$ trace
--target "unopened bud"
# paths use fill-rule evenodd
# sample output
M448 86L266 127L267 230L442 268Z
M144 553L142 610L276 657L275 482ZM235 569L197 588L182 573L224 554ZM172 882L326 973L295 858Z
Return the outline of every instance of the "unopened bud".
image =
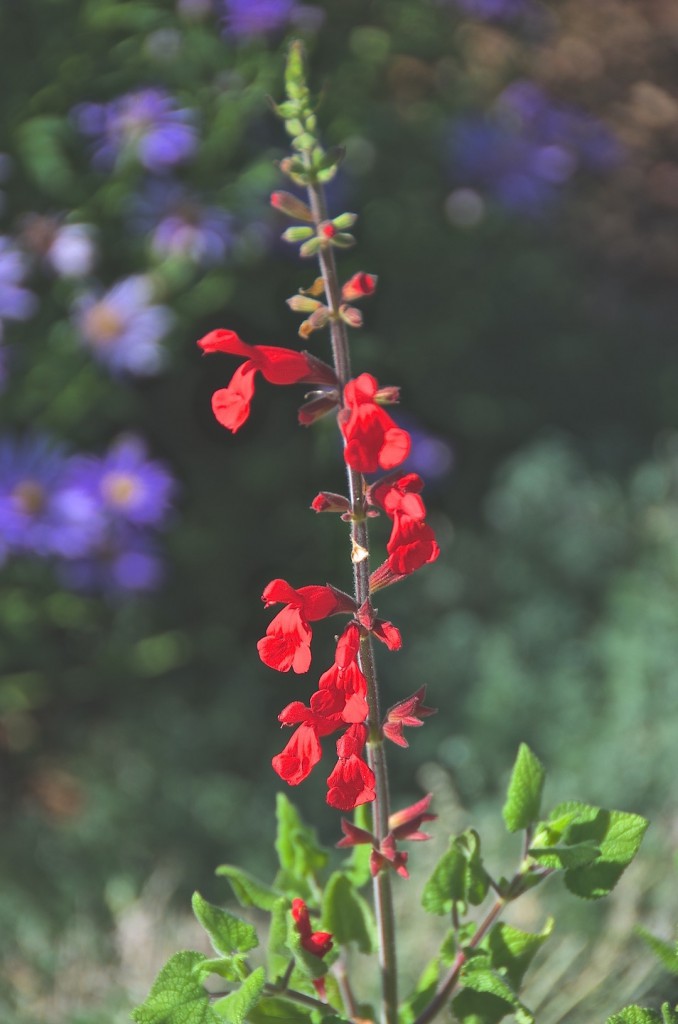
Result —
M386 386L379 389L374 396L374 402L381 405L397 404L400 399L400 388L397 386Z
M325 291L324 279L321 277L317 277L309 289L300 289L301 294L317 297L323 295Z
M320 223L319 228L320 234L325 238L330 239L334 238L337 233L337 229L332 222L328 221Z
M321 245L321 239L315 236L304 242L300 248L300 256L306 258L314 256L318 251Z
M355 307L344 304L342 304L339 309L339 314L342 320L349 326L353 328L360 328L363 323L362 313Z
M314 392L306 396L309 400L299 409L298 416L298 421L301 426L309 426L335 409L339 402L339 396L337 391L332 390L324 392Z
M331 244L338 248L347 249L355 245L355 239L353 235L343 232L337 232L331 240Z
M313 500L310 507L316 512L325 512L344 513L350 511L350 502L346 497L332 492L322 491Z
M314 299L301 294L298 294L290 297L286 300L287 304L293 311L303 313L312 313L320 307L321 303Z
M313 228L306 226L294 226L285 230L281 236L282 240L291 243L301 242L313 237Z
M358 219L357 214L346 212L332 219L332 223L338 231L345 231L353 226Z
M291 217L311 223L313 220L313 215L308 205L289 192L283 191L277 191L272 193L270 198L271 204L274 208Z

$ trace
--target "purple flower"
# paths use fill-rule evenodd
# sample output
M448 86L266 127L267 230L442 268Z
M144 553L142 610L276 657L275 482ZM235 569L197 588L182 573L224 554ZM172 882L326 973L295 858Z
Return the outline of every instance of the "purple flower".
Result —
M512 21L522 17L537 14L538 8L533 0L454 0L455 5L466 14L484 21Z
M142 592L156 589L163 579L163 563L158 550L155 538L144 531L122 526L109 529L104 541L84 558L61 563L59 567L59 574L65 586L80 591L121 593L128 592Z
M131 205L132 221L134 228L144 234L150 234L151 244L157 254L164 257L181 256L197 263L210 264L221 262L231 247L233 236L233 219L228 212L218 207L204 205L180 184L159 179L149 182L144 190Z
M2 337L2 319L23 320L30 318L37 309L37 299L31 292L22 287L27 268L24 256L15 246L7 236L0 236L0 337Z
M450 444L444 439L425 430L418 421L397 409L389 412L399 426L407 430L411 438L411 447L409 456L398 471L419 473L426 481L431 482L442 479L450 473L454 464L454 452Z
M97 259L97 251L94 239L94 229L88 224L65 224L58 228L46 255L46 260L59 277L76 278L86 276L91 273Z
M104 525L95 543L78 559L61 567L62 578L75 589L134 590L148 590L156 586L162 577L162 563L150 528L160 526L166 521L175 487L174 478L161 463L148 459L146 447L139 439L128 436L118 440L103 458L80 456L70 460L69 479L71 487L97 508Z
M193 111L177 108L176 101L164 89L149 88L121 96L106 104L84 103L73 108L72 115L80 132L93 140L93 164L97 169L105 171L112 169L119 160L136 159L147 169L155 173L163 173L191 158L198 146L197 134L193 124Z
M9 553L31 553L42 556L55 555L65 558L82 557L101 536L103 524L96 501L92 497L72 486L69 476L69 464L62 451L45 437L32 437L19 441L6 439L0 442L0 536Z
M167 515L175 486L173 477L162 464L148 459L146 447L137 437L126 436L119 439L103 458L84 456L73 457L70 464L70 485L91 496L93 502L98 505L109 524L143 527L156 526L163 522Z
M270 33L285 28L292 18L296 9L295 0L221 0L221 7L223 12L226 34L239 37Z
M503 92L488 115L462 117L453 125L452 158L455 184L483 189L507 209L529 214L539 214L557 199L563 186L581 169L604 174L617 165L622 156L621 147L609 130L598 120L574 106L555 103L535 83L520 81L514 83Z
M74 306L73 318L83 343L92 353L96 359L114 371L126 371L135 375L148 376L158 373L164 362L164 353L159 343L173 324L173 315L167 307L152 304L152 288L148 278L138 275L121 280L101 297L87 292L78 298Z

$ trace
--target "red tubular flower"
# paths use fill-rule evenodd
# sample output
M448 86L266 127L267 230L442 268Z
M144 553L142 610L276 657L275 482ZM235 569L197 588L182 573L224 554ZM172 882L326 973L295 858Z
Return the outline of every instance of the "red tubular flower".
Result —
M295 590L285 580L275 579L265 588L262 598L267 606L285 602L285 606L269 624L265 635L257 644L261 660L270 667L282 672L292 669L296 673L303 673L308 670L311 660L310 644L312 633L309 622L319 620L339 612L351 612L355 606L353 600L330 586L307 586Z
M254 376L258 370L269 383L283 385L303 382L317 384L336 385L336 375L330 366L307 353L271 346L253 346L243 342L235 332L228 330L214 330L198 341L198 345L207 353L220 352L245 357L246 362L237 369L228 387L215 392L212 399L212 406L216 419L229 430L236 432L248 418L254 390Z
M420 831L420 827L423 822L436 820L437 815L427 812L432 799L432 794L428 794L420 800L406 808L389 816L389 827L395 839L406 839L412 841L425 841L431 838L429 834Z
M276 774L290 785L295 786L302 782L309 774L322 757L322 751L316 730L311 724L302 723L292 736L283 751L272 759L272 765Z
M410 435L396 424L384 409L375 399L379 392L378 382L371 374L364 373L354 380L348 382L344 390L345 409L340 416L339 424L345 440L344 458L348 466L358 472L371 473L380 469L392 469L401 464L409 454L411 443Z
M331 806L344 811L349 811L363 803L375 800L375 777L369 766L358 756L353 754L347 758L340 757L333 771L327 779L328 788L327 803Z
M291 912L301 940L301 946L308 952L320 958L324 957L331 949L333 945L332 933L319 931L315 932L312 931L308 909L304 901L298 898L292 901Z
M351 277L342 287L342 299L347 302L351 302L364 297L371 296L375 292L377 280L376 276L363 272L358 272Z
M388 572L392 578L388 582L395 582L395 577L401 578L412 573L422 566L436 560L440 553L433 531L425 522L426 509L419 493L423 487L423 482L417 474L411 473L395 478L388 478L370 488L369 500L382 508L393 521L392 532L387 545L389 556L385 567L375 570L375 580L381 579L378 574Z
M415 727L423 725L423 718L436 713L437 709L426 707L423 703L427 687L422 686L415 694L403 701L398 703L388 710L383 727L384 735L399 746L408 747L409 745L403 734L403 727Z

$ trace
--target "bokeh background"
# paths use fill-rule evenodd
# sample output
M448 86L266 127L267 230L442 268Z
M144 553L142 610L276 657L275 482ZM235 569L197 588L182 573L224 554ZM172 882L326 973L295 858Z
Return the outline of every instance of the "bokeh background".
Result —
M354 366L402 387L402 421L411 431L442 558L380 600L380 610L404 630L404 651L380 660L388 704L423 684L440 713L392 757L394 788L404 800L434 782L449 818L464 825L496 807L518 743L526 739L548 764L553 799L578 798L648 814L655 822L643 869L618 913L626 928L670 906L678 760L678 99L678 10L670 0L239 0L5 0L0 7L0 757L1 773L0 1005L4 1021L122 1022L163 958L184 943L186 896L196 887L219 899L212 869L224 860L270 871L275 778L269 760L283 745L275 717L282 704L306 694L260 664L253 646L267 624L258 596L270 578L349 585L346 546L338 521L307 510L317 489L342 489L341 462L332 423L297 429L295 390L259 386L252 418L235 439L212 420L209 398L235 368L229 357L200 358L194 341L212 327L231 327L249 342L298 346L298 322L283 300L311 281L316 269L279 240L285 224L268 203L287 141L267 98L280 97L286 39L305 39L326 143L346 146L345 161L328 194L332 213L359 212L356 249L340 257L343 275L368 270L380 279L354 343ZM324 807L322 772L292 794L332 844L337 818ZM576 945L561 952L580 984ZM318 665L330 637L318 629ZM562 1005L542 1019L565 1019Z

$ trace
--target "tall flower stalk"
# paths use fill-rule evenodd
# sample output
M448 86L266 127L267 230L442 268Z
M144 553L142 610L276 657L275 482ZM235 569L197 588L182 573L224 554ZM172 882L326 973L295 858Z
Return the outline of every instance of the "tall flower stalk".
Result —
M399 388L381 385L368 371L353 376L348 336L363 323L356 302L374 293L377 277L362 271L341 282L334 252L353 245L354 213L329 214L323 188L336 172L342 154L324 150L316 135L316 118L305 79L301 46L292 44L286 70L286 99L277 109L291 138L293 154L281 161L281 169L307 197L277 190L271 204L295 223L282 234L308 260L317 260L321 274L287 301L292 310L305 315L298 332L304 341L324 329L330 334L331 363L307 351L247 343L230 329L214 329L198 342L204 352L235 356L241 360L227 386L214 392L211 405L218 422L235 434L249 419L258 375L273 385L310 384L298 421L306 426L333 414L342 440L348 493L318 492L311 506L316 513L337 513L350 529L353 593L325 583L298 586L283 579L270 580L261 596L267 608L279 606L257 646L261 662L280 673L306 674L311 668L314 623L339 615L348 620L337 637L333 664L322 673L308 704L293 700L277 716L284 726L296 727L283 750L272 759L273 770L291 787L302 783L323 758L322 741L336 734L337 762L327 778L327 804L353 817L342 817L339 848L350 850L348 860L326 877L329 856L283 794L278 797L276 849L281 869L270 887L230 864L220 867L241 906L271 913L266 966L251 966L248 954L260 943L254 925L194 894L193 911L209 935L217 957L192 952L176 953L159 975L147 1001L132 1014L137 1024L274 1024L353 1024L380 1019L381 1024L429 1024L450 1004L460 1024L495 1024L509 1013L525 1024L534 1020L518 994L529 962L551 932L550 923L534 935L501 923L504 907L559 870L573 893L589 900L609 893L638 848L647 823L638 816L577 803L560 804L541 820L544 766L526 745L520 745L502 814L508 831L524 833L517 869L511 877L495 879L484 864L479 834L471 827L452 839L422 891L422 909L450 922L438 953L406 998L399 1001L393 882L408 877L408 855L401 843L430 839L421 826L432 819L430 794L394 814L391 809L385 741L408 747L405 729L421 726L434 709L426 706L424 686L383 712L375 664L374 640L395 651L402 646L399 628L376 613L373 595L436 560L440 552L421 495L423 480L402 468L411 448L411 436L393 420L386 408L399 400ZM379 1007L362 1002L353 989L350 951L378 954L380 981ZM372 570L368 520L383 515L392 523L384 561ZM217 995L204 989L203 978L217 974L228 987ZM494 900L479 921L466 920L470 908L480 907L491 893ZM359 891L372 880L373 909Z

